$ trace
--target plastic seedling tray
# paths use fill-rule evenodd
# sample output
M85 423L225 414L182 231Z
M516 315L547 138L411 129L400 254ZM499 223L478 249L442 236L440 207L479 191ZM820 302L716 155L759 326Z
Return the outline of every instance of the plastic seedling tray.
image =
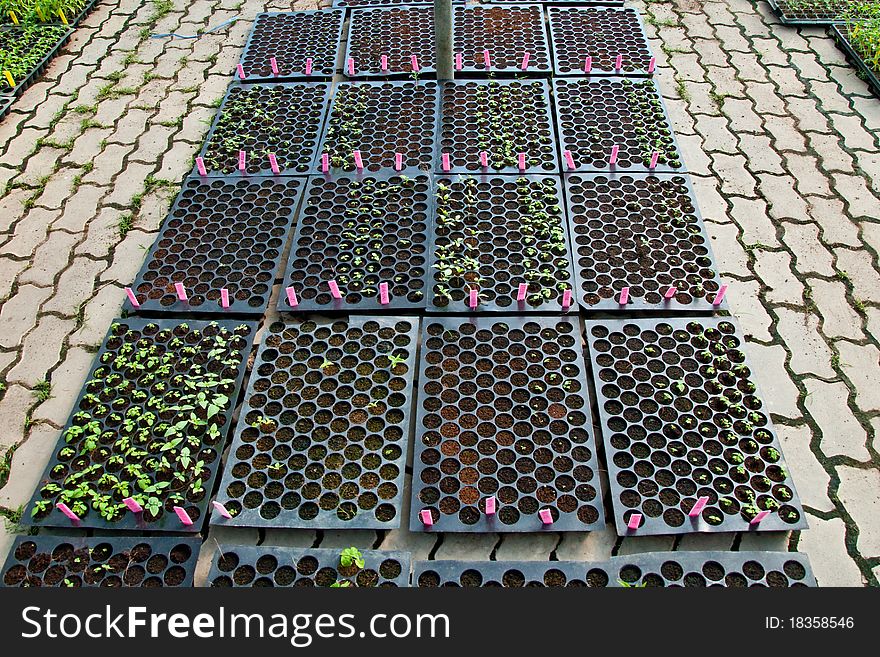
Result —
M212 516L212 525L302 527L317 529L360 528L392 529L399 526L413 390L418 318L354 317L349 320L271 324L266 331L253 368L218 497L232 518L225 518L216 510Z
M680 152L660 94L651 79L633 79L622 77L607 76L592 78L561 78L553 80L557 117L557 126L560 149L570 151L576 171L628 172L680 172L684 170ZM653 170L650 168L653 152L658 152L658 160ZM612 164L616 147L618 156ZM566 170L571 170L571 163L566 163Z
M779 17L782 24L795 25L825 25L842 22L840 14L854 4L858 4L860 0L814 0L814 6L810 7L802 0L768 0L769 5Z
M240 60L248 82L262 82L289 79L329 79L334 75L339 57L345 12L341 9L326 9L317 11L271 12L258 14ZM274 59L277 73L273 70L272 59Z
M115 320L103 342L48 465L23 516L25 524L42 527L95 528L128 531L161 531L198 532L202 524L253 341L257 323L217 322L132 318ZM132 513L122 500L133 496L144 510ZM80 520L72 520L55 505L63 502ZM185 524L173 507L180 507L192 523ZM101 516L97 505L106 505L109 514Z
M460 80L444 82L441 93L441 115L439 119L437 153L434 166L436 173L559 173L560 167L554 139L550 107L549 86L546 80ZM449 169L445 169L443 156L449 156ZM521 162L520 153L525 155Z
M587 321L586 332L608 467L615 521L619 535L671 534L743 531L784 531L807 528L802 506L781 454L780 446L745 355L743 334L730 318L657 319Z
M535 4L512 4L504 6L478 5L458 6L454 8L454 53L461 53L462 67L456 75L486 74L549 75L552 71L551 61L542 6ZM529 56L523 69L524 57L527 52ZM485 66L488 53L489 67Z
M620 312L645 311L667 312L678 311L710 312L727 307L723 297L718 306L712 306L721 284L711 247L690 182L686 176L663 174L573 174L563 176L573 249L578 301L586 310ZM621 291L627 287L628 302L621 305ZM673 286L676 290L671 298L665 298Z
M621 7L566 7L548 7L550 35L554 65L553 71L556 76L591 75L649 75L652 55L637 9ZM616 69L618 56L621 56L621 69ZM589 69L587 73L587 57L591 57Z
M429 169L434 157L434 132L438 106L438 87L435 81L407 81L361 82L344 82L337 85L326 126L321 141L320 156L315 160L314 170L321 173L354 172L358 170L356 152L360 154L363 171L376 172L382 169L392 170L412 168ZM323 171L323 154L327 155L328 172Z
M623 4L625 0L532 0L537 3L547 5L567 5L590 6L594 5L611 6L618 6ZM504 4L516 2L520 2L523 0L487 0L492 4Z
M344 61L343 73L350 78L413 76L413 56L415 56L419 76L432 76L436 71L433 7L427 4L418 6L402 6L355 9L351 11L347 48ZM354 74L348 69L352 61Z
M344 567L341 562L341 550L321 548L294 548L267 546L220 545L213 558L208 578L208 587L352 587L409 587L411 564L410 552L361 550L365 568L358 568L356 564Z
M561 186L559 176L518 176L436 176L434 230L429 271L432 278L428 307L433 311L457 313L502 312L564 312L563 304L575 286ZM576 311L576 300L571 300L568 307Z
M124 307L127 312L164 312L218 314L262 314L266 309L274 281L274 275L286 245L306 182L302 177L253 177L233 176L221 178L194 176L184 180L182 189L163 224L132 287L140 304L136 310L128 300ZM178 282L183 284L185 300L181 300L175 286ZM224 307L223 288L228 292L228 307Z
M15 99L13 96L0 96L0 119L4 118L10 111L13 103Z
M345 7L349 8L370 7L384 7L404 5L432 4L433 0L401 0L333 0L332 7ZM466 0L453 0L454 3L463 2Z
M604 527L599 477L578 320L574 318L443 318L427 318L422 343L410 529L422 532L521 532L594 530Z
M329 82L289 82L279 83L231 84L210 129L201 153L208 175L216 176L253 174L268 175L274 173L267 153L275 154L280 175L308 174L316 157L318 141L324 123L331 86ZM240 168L242 151L244 155L244 172ZM198 162L193 172L198 173Z
M69 40L73 31L65 26L51 25L35 26L34 29L48 33L53 33L57 35L57 40L54 45L47 49L43 57L31 68L27 74L20 79L14 78L16 86L12 89L4 76L0 76L0 94L7 94L18 96L33 84L41 77L52 60ZM21 41L24 29L17 27L2 27L0 31L0 51L8 48L6 44L15 41Z
M414 562L413 587L613 587L702 587L711 586L734 587L762 586L777 587L816 587L816 582L806 554L786 552L678 552L645 553L629 556L613 557L606 561L592 562L555 561L551 562L516 562L418 561Z
M395 312L425 308L428 272L427 261L430 248L428 230L433 205L430 175L408 169L408 173L346 174L315 176L310 179L305 202L299 216L289 259L285 270L283 290L293 288L295 299L282 292L277 307L282 312L336 311L343 312ZM335 298L329 282L335 281L341 297ZM383 285L387 287L387 298L382 296Z
M113 587L191 587L201 544L200 539L168 537L126 537L44 536L18 536L6 560L0 585L4 587Z
M880 78L877 71L870 65L863 58L853 46L848 37L849 33L849 28L845 25L835 25L828 28L838 46L846 55L848 60L853 63L856 67L863 74L863 78L871 89L874 95L880 98Z

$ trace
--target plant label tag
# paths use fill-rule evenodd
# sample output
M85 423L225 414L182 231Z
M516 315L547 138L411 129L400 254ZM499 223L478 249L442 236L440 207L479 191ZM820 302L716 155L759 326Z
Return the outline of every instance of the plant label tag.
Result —
M218 512L221 517L231 520L232 516L223 504L215 500L216 501L212 501L213 508Z
M726 294L728 288L728 284L722 284L720 287L718 292L712 302L712 306L719 306L722 302Z
M622 54L618 54L615 61L615 69L616 71L620 71L622 69L623 65L623 56Z
M494 515L496 512L496 498L493 496L491 496L486 499L485 510L486 515Z
M396 171L401 171L403 167L403 153L395 153L395 163L394 167Z
M238 159L238 168L240 172L245 173L246 171L246 152L240 149Z
M629 303L629 287L622 287L620 294L619 305L623 306Z
M342 295L338 286L337 282L334 280L329 280L328 284L332 297L337 300L342 299Z
M207 176L207 171L205 165L204 159L201 157L196 157L196 164L199 175L203 176Z
M447 153L442 153L441 158L441 167L444 172L448 172L451 168L450 161L450 155Z
M354 58L348 58L347 63L347 67L348 75L350 76L354 76L355 74L355 62Z
M176 506L172 508L184 526L189 526L193 525L193 521L187 513L182 507Z
M709 496L701 496L695 503L688 514L692 518L698 518L709 501Z
M419 517L424 526L429 527L434 524L432 515L430 511L425 509L420 512Z
M526 52L525 51L523 58L521 66L521 70L526 71L528 68L529 61L530 57L530 53Z
M658 163L659 157L659 152L657 151L653 151L652 154L649 166L649 169L655 169Z
M455 56L455 70L460 71L461 71L463 67L463 63L462 54L460 53L456 53Z
M326 152L321 155L321 172L325 173L329 172L329 156Z
M554 522L551 511L545 508L538 512L543 525L550 525Z
M633 513L630 517L627 524L627 528L634 531L638 529L641 523L642 519L642 515L637 513Z
M142 513L143 509L133 498L130 497L123 499L123 502L128 509L133 513Z
M241 80L245 80L246 79L246 75L242 64L239 63L237 66L237 70L238 76Z
M484 65L487 70L491 69L491 60L490 53L488 49L483 49L483 59Z
M469 294L469 307L472 309L476 309L478 306L478 290L472 289Z
M379 285L380 299L380 305L386 305L390 303L388 282L384 282Z
M526 301L526 297L528 288L528 283L520 283L518 286L516 301L521 302Z
M677 290L675 286L671 285L668 289L664 295L664 298L668 300L673 299L676 295L677 294Z
M585 59L584 68L584 72L586 73L590 73L592 69L592 57L588 55Z
M56 508L60 511L69 519L77 523L80 519L66 504L62 503L57 503Z
M420 70L417 57L414 53L410 58L411 62L411 68L413 72L419 72Z
M615 165L618 159L619 153L619 145L613 145L611 151L608 161L609 165Z
M649 61L649 63L647 71L649 73L653 73L655 69L656 65L656 58L652 56Z
M184 302L188 301L188 297L185 290L183 283L179 282L174 284L175 289L177 296L179 300Z
M311 74L312 76L313 64L313 59L311 58L307 58L306 61L305 70L305 74L310 76Z
M140 307L140 303L139 303L135 294L130 287L126 287L125 290L128 299L132 306L136 309Z
M761 523L763 519L767 517L771 511L765 510L760 512L750 521L750 525L757 525Z
M353 150L353 157L355 166L358 171L363 170L364 167L362 157L360 150Z
M482 168L488 168L489 164L488 159L488 153L485 151L481 151L479 154L479 158L480 164Z
M526 167L526 154L524 153L519 153L518 156L518 167L520 171L525 171Z
M229 292L227 288L221 288L221 308L228 309L230 304L229 299Z
M298 300L297 296L293 287L286 287L286 296L288 303L291 307L296 307L298 304Z
M384 72L388 70L388 56L386 55L381 55L380 58L380 69Z
M563 293L561 305L564 310L566 310L570 308L572 304L572 292L570 289L566 289Z
M275 57L271 57L273 58L270 58L270 65L273 75L278 76L280 72L278 67L277 60Z
M572 154L570 150L564 150L564 158L566 162L566 166L571 170L575 170L577 167Z
M267 155L269 160L272 172L277 175L280 174L280 168L277 161L276 155L271 153Z

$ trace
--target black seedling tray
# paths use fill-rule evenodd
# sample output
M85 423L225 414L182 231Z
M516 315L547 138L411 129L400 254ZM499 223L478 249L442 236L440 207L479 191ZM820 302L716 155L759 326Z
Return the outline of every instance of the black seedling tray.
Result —
M648 70L652 54L637 9L621 7L569 7L548 7L550 34L554 65L553 71L556 76L589 75L649 75ZM617 55L623 55L621 72L615 69ZM585 72L585 61L588 56L592 58L590 74Z
M36 491L23 516L23 524L43 527L94 528L128 531L159 531L198 532L202 525L252 345L257 323L186 321L167 318L155 319L130 318L116 320L110 327ZM146 464L153 458L166 458L176 465L187 442L162 450L166 443L176 439L167 433L165 426L189 418L191 413L207 416L207 410L165 409L150 405L150 399L164 397L167 404L175 404L182 393L210 392L225 395L228 399L209 419L209 428L187 434L198 439L198 445L191 445L190 463L181 465L184 474L202 480L202 494L187 494L185 502L173 503L170 498L176 483L150 494L161 502L158 518L147 510L135 515L121 506L122 499L143 492L136 484L138 476L124 471L129 467L143 466L143 474L150 477L150 484L176 481L172 476L154 477L156 470ZM75 524L54 506L60 499L59 492L43 491L46 485L60 485L71 476L84 481L90 489L110 496L109 503L122 507L115 520L106 520L89 504L87 514L77 513L73 499L66 504L81 518ZM241 359L236 365L223 366L219 360L211 360L207 371L232 382L223 385L213 384L214 377L204 378L200 370L213 350L227 351L231 360ZM143 368L130 375L127 370L119 371L114 362L130 344L133 357ZM79 454L87 439L83 437L92 421L97 423L93 428L101 431L96 447L87 454ZM137 351L151 347L140 340L161 344L159 361L147 368L150 353L138 358ZM108 489L109 482L99 483L103 472L128 483L127 491ZM182 506L193 521L192 525L182 525L172 506ZM133 409L141 412L130 431L124 420ZM222 348L214 337L224 330L232 334ZM145 456L116 443L127 436L133 449L148 452ZM172 353L168 372L159 371L167 365L160 361L163 353ZM85 431L66 442L72 427L83 427ZM34 516L33 512L41 500L48 502L47 509ZM201 435L210 430L210 424L216 425L215 436ZM197 352L190 357L182 350L192 346ZM195 469L199 461L203 461L201 478ZM136 437L143 431L147 441L143 443ZM93 465L95 470L85 475L79 474ZM170 346L175 339L180 339L183 345ZM119 463L108 463L114 456L119 457ZM65 448L71 448L75 454L65 455ZM217 401L217 396L209 396L208 402ZM187 366L186 357L196 362ZM150 425L147 411L154 416ZM158 381L145 381L151 375Z
M342 32L345 12L339 8L313 11L275 12L260 13L256 17L252 31L245 45L241 60L247 82L260 82L289 79L330 79L335 73L341 47ZM271 58L276 58L278 76L272 72ZM312 59L311 75L306 75L307 59Z
M456 72L456 76L474 74L515 74L519 76L549 75L552 71L551 61L542 6L537 4L511 4L502 6L482 5L458 6L454 8L454 52L462 54L462 70ZM484 50L489 50L491 69L487 70L484 57ZM525 52L530 55L526 71L521 70Z
M135 310L128 300L123 307L127 313L163 312L218 314L222 315L251 314L262 315L268 303L280 259L286 245L306 181L296 177L208 177L194 176L184 180L182 189L163 224L132 287L138 297L140 308ZM175 288L177 282L183 282L188 301L179 301ZM221 288L229 290L229 308L222 308Z
M584 361L577 318L561 317L508 318L442 318L425 319L420 362L420 387L417 419L410 529L419 532L502 532L583 531L604 528L604 518ZM485 515L487 497L496 496L496 515ZM538 513L548 508L555 522L544 526ZM420 517L422 510L430 510L434 525L425 527Z
M671 123L668 118L664 103L652 79L631 79L623 77L606 76L593 78L562 78L553 80L557 117L557 127L560 150L571 150L577 171L649 172L650 157L658 139L664 143L664 150L654 172L682 172L684 167ZM614 145L620 147L617 164L609 165L609 159ZM640 138L638 129L649 131L648 137Z
M355 566L343 567L340 562L341 550L322 548L298 548L278 547L263 545L259 547L231 545L219 545L213 557L207 585L213 587L330 587L336 582L350 581L352 587L410 587L411 554L403 551L380 551L368 550L360 551L366 566L361 570Z
M343 64L343 73L350 78L413 76L411 56L416 55L420 75L429 77L436 73L433 6L428 5L415 6L402 6L355 9L351 11L347 47ZM382 54L387 57L387 70L382 72L381 63ZM354 58L354 77L349 70L349 58Z
M611 587L704 587L709 586L736 587L759 586L786 587L817 586L807 555L790 552L692 552L678 551L650 553L613 557L606 561L590 562L559 561L543 562L415 561L414 566L413 587Z
M15 98L11 96L0 96L0 119L4 118L10 111Z
M685 175L654 174L572 174L563 175L579 302L585 310L618 312L647 311L687 311L711 313L714 309L727 309L726 300L716 307L712 303L721 285L709 237L705 229L689 179ZM619 304L622 287L629 287L629 302L623 306ZM675 297L666 301L664 295L674 282L678 290Z
M585 324L611 487L615 521L619 535L671 534L742 531L785 531L807 528L801 504L782 457L780 445L764 407L743 349L745 342L736 324L729 318L658 319L589 321ZM692 520L687 514L703 495L710 499L700 515ZM748 521L764 509L772 512L756 526ZM633 513L643 515L638 529L627 529Z
M341 0L333 0L332 7L339 7L355 8L364 7L384 7L406 5L433 4L433 0ZM452 0L453 3L464 2L466 0Z
M433 206L430 175L408 169L410 175L394 173L362 174L341 174L330 177L314 176L310 179L305 202L300 213L278 303L279 312L335 311L352 312L364 310L374 313L424 309L428 284L429 223ZM299 304L292 308L284 291L293 285ZM336 281L344 298L335 300L328 286L330 280ZM382 305L379 285L388 283L389 303Z
M460 80L443 82L441 96L441 114L438 121L438 140L434 168L437 173L559 173L560 166L555 144L550 107L549 87L546 80ZM492 102L508 103L504 112L492 112L489 106ZM522 172L518 167L518 152L526 152L526 169ZM443 172L442 153L450 154L450 172ZM488 153L488 166L485 170L481 165L479 154L482 150Z
M434 158L434 133L438 107L438 87L436 81L415 81L345 82L337 84L314 167L316 171L321 172L321 154L328 153L331 171L355 172L353 150L360 150L365 171L375 172L384 169L392 170L395 166L395 153L403 153L402 168L429 169Z
M567 5L590 6L594 5L611 6L619 6L623 4L625 0L531 0L534 2L545 5ZM523 0L486 0L491 4L504 4L518 2Z
M306 174L310 171L317 152L318 139L324 123L331 86L330 82L289 82L283 83L242 84L234 83L230 86L209 131L201 153L210 176L243 175L238 169L240 149L246 152L246 174L270 175L272 171L267 153L275 154L282 175ZM273 118L257 113L265 110L270 102L277 105L281 118L277 125ZM238 126L231 125L237 118L240 122Z
M399 526L412 401L418 326L418 318L353 317L348 320L273 324L267 328L255 362L218 497L233 517L226 520L215 511L210 522L215 525L291 527L318 529L357 528L393 529ZM406 359L391 369L387 354Z
M839 17L840 12L852 4L856 4L856 0L822 0L823 7L812 10L807 7L792 7L789 0L767 0L770 6L779 17L781 23L789 25L825 25L843 22Z
M0 587L177 587L191 587L201 544L200 539L167 537L120 537L46 536L18 536L6 559Z
M848 39L848 27L845 25L834 25L829 28L830 33L839 47L846 55L848 60L863 74L863 78L866 82L874 95L880 99L880 78L871 65L868 64L856 50Z
M563 313L562 303L564 290L575 290L569 239L559 176L520 176L488 175L475 177L467 176L436 177L434 230L429 269L430 274L429 307L431 311L461 313L486 312L548 312ZM475 312L470 306L470 291L476 287L479 291L479 306ZM521 283L529 284L526 300L516 301ZM578 303L573 298L571 308L576 311Z
M67 29L63 32L59 32L59 38L57 42L45 55L28 73L23 79L15 79L16 84L15 88L10 88L4 75L0 71L0 93L18 96L33 84L41 77L52 60L69 40L73 32L73 29ZM14 26L0 28L0 48L4 47L4 41L8 38L21 38L22 29ZM44 28L57 30L66 26L60 25L48 25Z

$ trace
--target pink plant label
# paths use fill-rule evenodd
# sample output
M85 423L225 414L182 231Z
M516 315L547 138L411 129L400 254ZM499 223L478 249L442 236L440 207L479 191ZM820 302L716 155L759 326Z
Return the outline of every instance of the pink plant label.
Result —
M576 164L573 158L573 156L570 150L564 150L564 157L567 167L571 170L576 170Z
M142 513L143 509L133 498L130 497L123 499L123 504L133 513Z
M126 286L125 291L128 299L131 305L135 308L139 308L140 304L138 301L136 296L132 289Z
M238 159L238 168L243 174L246 170L246 152L240 149Z
M242 64L238 64L237 67L237 72L240 79L242 80L246 79L246 75Z
M615 70L617 70L618 71L622 69L623 65L623 56L622 54L618 54L615 61Z
M486 69L491 69L491 58L490 53L488 49L483 49L483 59L484 65Z
M624 287L621 289L620 296L619 305L623 306L627 304L629 300L629 287Z
M419 515L422 522L424 526L429 527L433 525L434 523L432 515L430 511L425 509L421 511Z
M268 157L271 169L274 175L280 174L280 168L278 164L276 156L274 154L270 153Z
M354 163L357 170L363 170L364 166L362 156L360 150L354 150L353 155Z
M353 58L348 58L347 63L347 68L349 77L350 76L354 76L355 74L355 62Z
M496 512L496 498L493 496L491 496L486 499L485 510L486 515L494 515Z
M649 73L653 73L655 69L656 65L656 58L652 56L649 61L649 63L647 71Z
M519 302L525 301L527 294L528 287L528 283L520 283L518 287L517 295L516 300Z
M456 53L455 56L455 70L459 71L462 70L463 66L463 62L462 55L461 53Z
M386 305L390 303L389 294L389 287L387 282L384 282L379 285L380 299L380 305Z
M298 300L297 296L293 287L286 287L285 293L286 291L286 296L288 303L291 307L296 307L298 304Z
M694 518L699 517L703 510L707 505L709 501L709 496L702 496L696 501L694 505L688 513L689 517Z
M227 288L221 288L221 308L228 309L230 304L229 297L229 292Z
M758 525L770 514L770 510L765 510L760 512L755 516L754 516L750 522L751 525Z
M608 163L611 165L615 165L617 161L619 154L619 145L613 145L610 154Z
M441 164L443 172L447 172L451 169L450 160L450 155L447 153L443 153L441 156Z
M212 501L213 508L218 512L221 517L231 520L232 516L223 504L217 501Z
M417 57L414 53L410 58L411 62L411 67L412 71L417 72L421 71L420 70Z
M635 513L631 515L627 524L628 529L633 530L637 530L641 524L642 516L643 515Z
M520 171L524 171L526 168L526 154L524 153L519 153L518 156L518 167Z
M712 306L718 306L722 303L725 296L728 288L728 284L722 284L720 287L718 292L712 302Z
M203 176L207 176L207 171L203 157L196 157L196 164L199 175Z
M649 166L650 169L655 169L658 163L659 157L659 152L653 150Z
M380 58L380 67L383 72L388 70L388 56L386 55L381 55Z
M677 292L677 290L675 286L670 286L664 295L664 298L668 300L668 299L672 299L676 296Z
M326 152L321 155L321 172L325 173L329 172L329 156Z
M530 53L526 52L525 51L523 58L521 66L521 70L525 71L529 68L528 67L530 57Z
M539 511L539 516L543 525L550 525L554 522L552 514L549 509L543 509Z
M176 506L172 508L183 525L188 526L193 525L193 521L188 514L181 506Z
M469 294L469 307L475 310L478 306L478 290L472 289Z
M394 167L396 171L401 171L403 167L403 153L395 153L395 163Z
M175 289L177 296L180 301L188 301L188 297L183 283L178 282L174 284Z
M592 57L588 55L585 59L584 68L584 72L586 73L590 73L592 69Z
M273 75L278 76L280 72L278 67L277 60L275 57L271 57L273 58L270 58L270 65Z
M570 289L566 289L563 293L562 300L561 304L563 309L567 309L571 307L572 303L572 292Z
M69 519L73 521L77 522L81 519L64 503L57 503L55 507Z
M481 167L486 168L487 168L489 164L488 159L488 153L485 151L481 151L479 154L479 158Z
M337 300L342 299L342 295L337 283L335 280L328 281L328 286L330 290L332 297Z
M313 59L311 58L307 58L306 61L305 70L305 74L308 75L312 75L313 67Z

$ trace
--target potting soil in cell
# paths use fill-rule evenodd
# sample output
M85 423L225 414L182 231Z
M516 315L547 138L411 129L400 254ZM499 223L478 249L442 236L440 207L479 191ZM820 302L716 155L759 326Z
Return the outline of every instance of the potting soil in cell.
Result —
M434 28L433 7L426 5L409 7L369 8L352 10L343 73L349 77L380 76L413 76L413 55L419 75L429 75L435 72L436 62L434 46ZM353 62L354 75L349 67L349 59ZM386 65L383 71L383 55L386 59Z
M550 73L552 69L544 19L543 8L537 4L500 6L484 5L455 6L454 11L454 52L462 54L462 73L514 73L518 75L532 75L540 73ZM529 56L523 69L524 56L527 52Z

